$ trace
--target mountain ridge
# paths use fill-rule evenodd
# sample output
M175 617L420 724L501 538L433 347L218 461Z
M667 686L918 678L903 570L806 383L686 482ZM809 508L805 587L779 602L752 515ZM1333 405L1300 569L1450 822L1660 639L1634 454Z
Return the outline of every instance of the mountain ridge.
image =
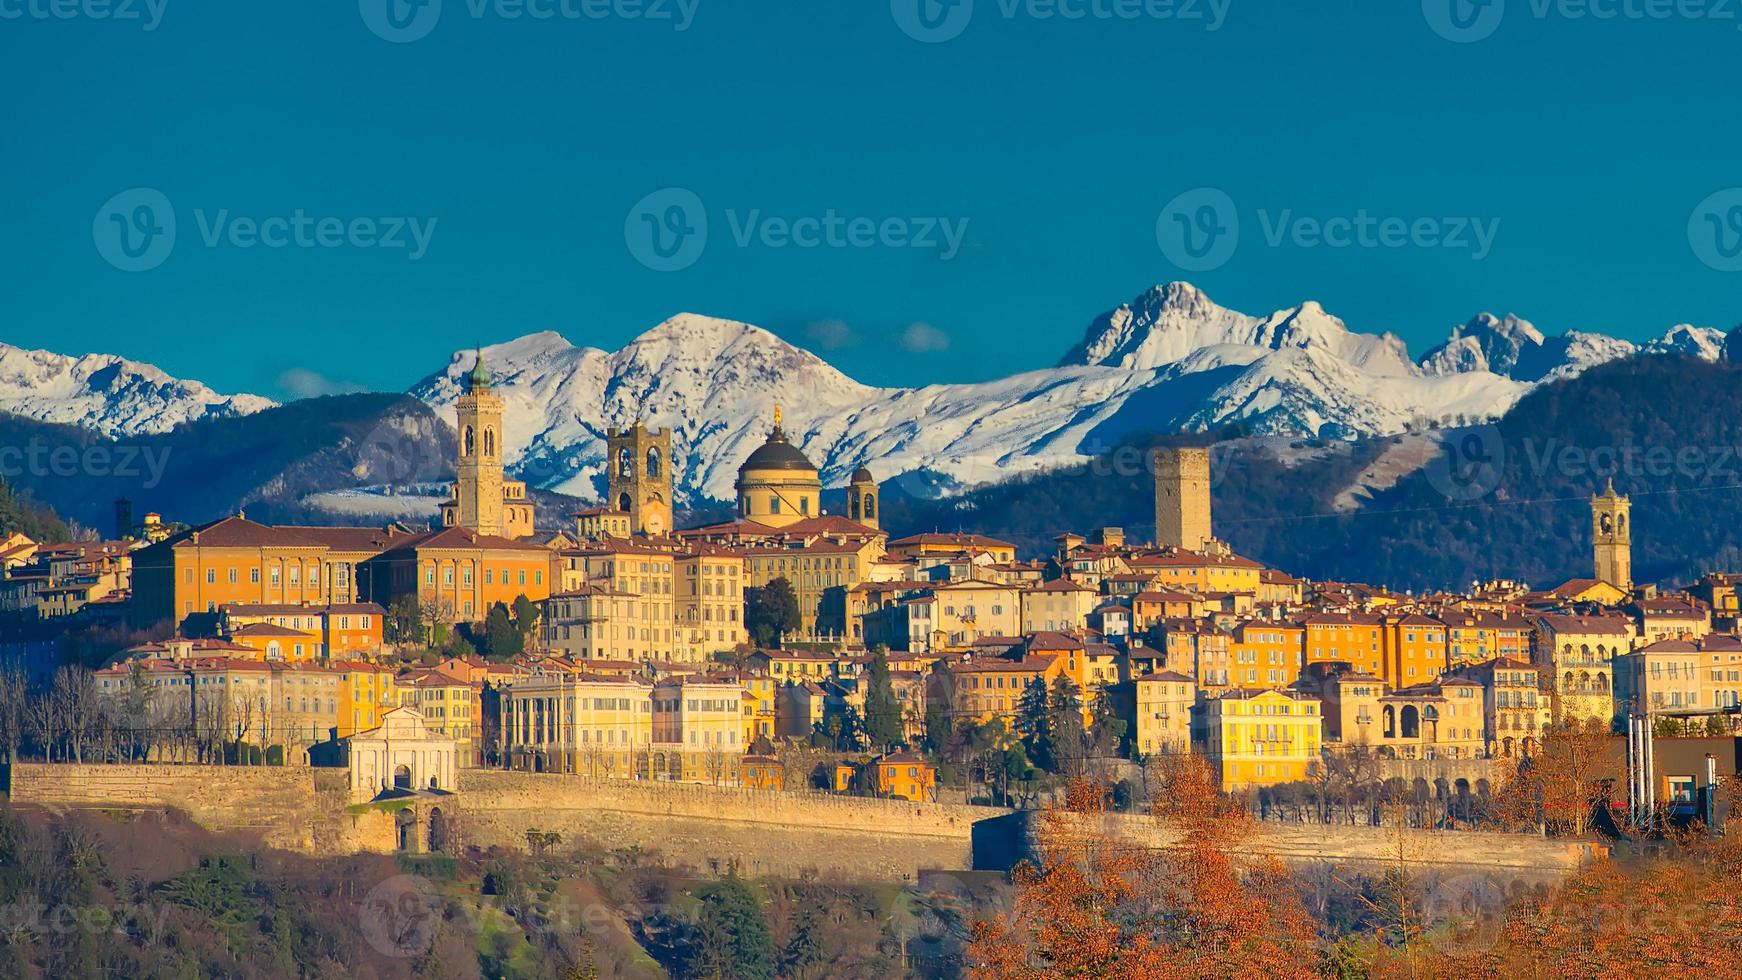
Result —
M951 495L1010 476L1083 462L1135 431L1201 430L1236 424L1257 434L1340 438L1387 435L1432 422L1498 418L1535 387L1613 360L1649 353L1685 353L1712 361L1723 355L1723 332L1680 323L1644 345L1577 330L1551 337L1521 317L1478 314L1416 360L1397 334L1356 332L1314 300L1257 317L1221 306L1191 283L1169 281L1097 315L1055 365L984 382L883 388L859 383L816 354L749 323L685 312L661 322L614 351L575 344L556 331L534 332L482 349L508 407L507 457L513 472L534 487L594 500L601 487L604 430L641 420L672 429L680 498L698 505L730 498L737 466L764 438L775 401L784 401L786 430L834 486L862 463L914 495ZM221 395L200 383L177 380L149 365L101 354L73 358L0 346L0 410L120 436L163 432L199 419L256 412L274 403L251 395ZM462 349L408 392L447 420L475 354Z

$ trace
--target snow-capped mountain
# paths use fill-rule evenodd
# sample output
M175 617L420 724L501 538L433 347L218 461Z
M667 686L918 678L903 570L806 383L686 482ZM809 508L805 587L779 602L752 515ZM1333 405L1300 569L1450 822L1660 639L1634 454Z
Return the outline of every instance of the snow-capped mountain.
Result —
M79 425L111 437L165 432L183 423L206 417L250 414L274 406L276 402L251 394L221 395L198 381L175 379L155 366L106 354L91 354L75 357L39 350L28 350L0 343L0 411L41 421Z
M1220 307L1191 285L1162 285L1097 318L1061 365L985 383L879 388L858 384L815 356L751 325L687 314L668 320L614 353L574 346L555 333L535 334L482 351L513 419L533 420L510 426L506 448L521 477L538 486L593 498L603 459L605 429L630 425L638 412L649 426L671 426L681 495L730 500L737 467L765 438L774 402L784 401L785 429L819 466L826 483L839 484L863 461L882 479L922 473L946 491L996 480L1017 471L1065 465L1111 449L1126 433L1218 425L1237 420L1259 432L1353 436L1395 432L1422 416L1490 417L1510 407L1530 386L1488 372L1433 376L1412 361L1397 336L1356 334L1314 302L1257 318ZM412 392L447 417L476 356L464 350Z
M1690 355L1714 362L1723 358L1726 341L1726 333L1718 329L1681 324L1673 327L1659 338L1645 345L1642 349L1648 353L1665 353Z
M1190 284L1169 282L1100 315L1056 366L986 382L886 389L858 383L815 355L749 324L691 314L673 316L614 352L574 345L556 332L533 333L482 351L507 407L506 449L512 471L535 487L593 499L600 489L606 429L635 422L671 428L679 496L690 502L731 499L737 467L766 437L775 403L783 406L785 430L820 468L826 485L838 486L863 462L882 480L901 478L911 493L946 494L1021 472L1073 463L1108 451L1130 434L1238 424L1255 433L1349 438L1396 433L1420 421L1493 419L1538 384L1645 351L1717 357L1725 338L1720 331L1681 324L1643 346L1585 331L1548 336L1522 318L1481 314L1416 361L1397 335L1355 332L1315 301L1257 317L1222 307ZM225 396L141 364L103 355L70 358L0 346L0 411L81 425L111 434L161 431L204 415L259 411L273 403L251 395ZM411 390L451 425L454 402L477 355L467 349Z
M1423 356L1419 364L1428 374L1443 375L1486 371L1531 384L1571 376L1597 364L1634 355L1639 350L1633 343L1598 334L1575 330L1549 338L1528 321L1509 314L1501 318L1485 312L1453 330L1449 339Z

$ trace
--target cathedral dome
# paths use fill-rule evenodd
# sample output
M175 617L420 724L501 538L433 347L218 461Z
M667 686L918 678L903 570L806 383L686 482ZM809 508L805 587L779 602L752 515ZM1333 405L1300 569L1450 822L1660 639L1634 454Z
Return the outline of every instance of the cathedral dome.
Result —
M740 468L740 472L763 470L780 470L816 472L816 468L801 451L790 443L780 429L775 428L765 443L751 454Z

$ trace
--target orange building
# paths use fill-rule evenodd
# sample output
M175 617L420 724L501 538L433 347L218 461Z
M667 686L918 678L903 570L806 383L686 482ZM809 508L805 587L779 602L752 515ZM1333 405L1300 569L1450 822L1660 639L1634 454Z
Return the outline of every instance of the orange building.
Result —
M145 629L166 622L187 628L215 628L219 609L226 604L328 605L358 602L368 598L367 565L384 550L420 537L399 529L325 528L261 525L240 514L181 532L133 553L133 624Z
M1303 646L1304 666L1321 663L1344 662L1351 664L1354 669L1381 677L1385 662L1384 620L1379 616L1366 614L1325 613L1310 615L1304 619L1305 638Z
M1382 664L1382 678L1397 689L1408 688L1436 680L1448 667L1447 625L1439 620L1418 613L1385 618L1385 659Z
M1234 626L1230 643L1231 668L1238 686L1257 689L1276 689L1292 685L1299 675L1304 662L1303 648L1306 628L1296 623L1261 620L1246 620Z
M238 642L245 642L244 636L264 636L268 634L252 628L261 625L286 629L315 637L315 650L310 654L334 658L376 655L382 646L385 611L373 602L360 602L318 606L260 603L226 604L219 608L222 630ZM279 659L267 651L268 659Z
M480 534L465 528L455 527L409 538L369 562L374 587L386 591L386 605L410 595L422 606L433 606L444 620L481 620L498 601L511 607L520 595L538 603L551 595L552 553L539 544Z
M875 775L875 790L879 796L903 799L914 802L935 801L937 768L915 753L900 752L879 757L871 762Z

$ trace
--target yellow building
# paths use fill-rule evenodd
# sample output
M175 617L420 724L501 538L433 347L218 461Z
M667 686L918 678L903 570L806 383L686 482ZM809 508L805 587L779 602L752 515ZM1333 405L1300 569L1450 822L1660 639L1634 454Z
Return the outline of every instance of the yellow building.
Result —
M1021 614L1021 632L1025 634L1047 631L1079 631L1085 628L1088 615L1099 603L1100 595L1094 590L1069 579L1060 578L1021 591L1019 595Z
M1127 560L1132 572L1152 575L1158 587L1176 589L1186 588L1202 593L1247 593L1257 597L1260 591L1263 565L1238 555L1216 553L1204 554L1186 551L1170 551L1158 554L1138 555Z
M1594 719L1607 727L1614 719L1614 659L1633 648L1634 631L1632 621L1620 616L1574 616L1549 614L1536 617L1537 643L1533 659L1538 666L1551 673L1553 679L1555 720L1559 722L1577 718Z
M482 718L480 686L436 669L422 669L412 671L400 679L397 685L401 704L415 708L422 714L427 729L455 741L459 766L478 765L480 747L478 743Z
M653 718L649 684L630 678L552 673L518 679L503 689L503 753L514 767L534 771L571 773L608 778L650 778Z
M959 532L943 533L920 533L888 542L889 555L894 558L919 560L922 564L928 559L945 559L965 554L984 555L990 564L1010 564L1015 562L1016 544L982 535Z
M979 581L942 582L931 589L933 597L930 650L964 650L983 637L1016 635L1020 629L1020 591L1018 587Z
M693 675L660 680L652 689L652 779L734 785L741 777L740 758L747 749L742 740L742 686L733 678Z
M1223 789L1229 792L1308 780L1316 774L1320 763L1321 720L1318 700L1284 692L1236 690L1205 702L1206 755L1219 773Z
M1191 712L1197 696L1197 687L1193 677L1177 672L1161 671L1136 677L1132 682L1135 700L1134 740L1139 752L1146 756L1155 753L1183 753L1189 751L1191 738Z
M338 661L329 665L340 671L339 684L338 737L344 738L381 726L383 714L399 705L395 674L390 668L380 665L350 661Z
M1032 655L1018 658L972 656L947 664L943 671L933 672L928 699L934 696L940 698L952 720L968 720L982 724L997 717L1013 724L1023 694L1029 684L1038 679L1050 688L1054 679L1063 671L1063 659L1056 656Z
M689 662L705 661L716 653L730 651L746 643L748 638L742 621L746 576L745 561L740 554L725 549L702 546L694 553L677 555L674 565L675 614L679 659Z

